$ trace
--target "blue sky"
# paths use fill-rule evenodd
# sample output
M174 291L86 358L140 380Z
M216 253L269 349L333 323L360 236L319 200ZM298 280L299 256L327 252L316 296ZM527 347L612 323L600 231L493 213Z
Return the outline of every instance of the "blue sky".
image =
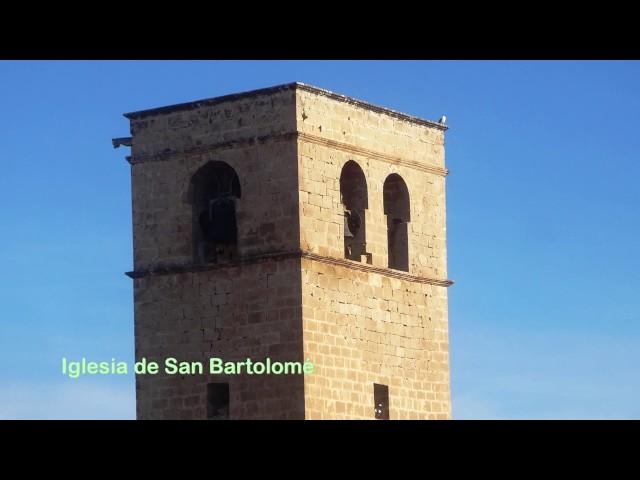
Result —
M0 176L0 263L5 271L0 280L0 418L135 418L135 397L133 376L70 379L60 374L60 357L133 361L132 281L123 274L132 267L129 165L123 160L128 149L113 150L110 138L129 135L125 112L244 91L297 80L425 118L448 117L446 157L451 172L447 182L449 275L456 283L449 290L453 418L640 418L640 269L638 251L640 193L640 62L434 62L418 61L396 62L4 62L0 62L0 134L3 172Z

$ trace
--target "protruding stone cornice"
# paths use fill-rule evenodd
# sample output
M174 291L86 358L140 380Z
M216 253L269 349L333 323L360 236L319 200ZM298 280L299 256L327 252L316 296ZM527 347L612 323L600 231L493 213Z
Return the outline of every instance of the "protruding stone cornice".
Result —
M127 161L133 165L141 163L167 161L180 156L206 154L214 154L220 151L235 148L246 148L270 142L284 141L297 139L303 141L361 156L434 174L440 176L448 176L448 169L429 165L419 162L360 147L349 143L336 141L320 136L297 131L247 138L243 138L202 146L196 146L183 150L169 151L146 155L132 155L126 157Z
M389 163L435 174L441 176L447 176L449 172L446 168L442 168L425 164L414 160L411 160L368 149L347 143L333 140L323 137L302 132L298 132L298 139L304 141L358 155L383 161Z
M249 256L233 261L217 264L196 264L174 265L165 265L128 272L125 274L133 279L137 279L161 275L193 273L228 269L273 260L281 260L293 258L304 259L368 273L373 273L414 283L420 283L446 287L451 286L454 282L448 279L440 279L432 277L418 276L396 270L374 266L350 260L324 256L306 251L293 251L291 252L279 252Z

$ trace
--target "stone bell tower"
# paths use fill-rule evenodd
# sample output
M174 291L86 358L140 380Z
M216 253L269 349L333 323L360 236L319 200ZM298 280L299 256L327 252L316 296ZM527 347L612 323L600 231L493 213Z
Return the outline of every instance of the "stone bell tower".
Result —
M128 274L134 281L136 359L145 358L162 364L166 358L207 363L212 356L231 362L250 360L314 363L312 375L185 375L138 375L136 381L138 419L410 419L450 419L447 286L445 205L444 126L296 82L265 89L125 114L130 122L131 138L114 139L114 145L131 145L134 270Z

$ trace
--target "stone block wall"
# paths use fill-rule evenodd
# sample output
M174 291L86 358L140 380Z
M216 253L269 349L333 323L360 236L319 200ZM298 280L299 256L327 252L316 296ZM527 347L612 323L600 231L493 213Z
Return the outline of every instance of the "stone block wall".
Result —
M131 118L132 144L132 177L134 270L193 264L192 223L192 208L188 197L191 178L198 169L210 161L227 162L239 176L242 196L237 209L239 250L241 257L296 249L299 242L297 184L297 165L294 114L296 102L292 92L287 90L269 95L253 96L249 99L227 101L186 111L159 112L139 119ZM184 124L177 121L187 118Z
M447 298L446 239L444 145L444 132L354 104L329 98L321 92L299 90L297 100L298 129L301 133L298 144L301 241L302 249L317 255L302 261L302 280L304 354L317 364L316 374L305 380L306 418L374 418L373 383L389 385L390 418L450 418ZM367 183L368 205L366 216L367 252L371 253L371 265L344 260L344 208L341 202L340 177L343 166L352 159L363 169ZM400 175L408 187L411 219L408 228L409 271L405 273L388 270L387 223L383 207L383 186L386 178L393 173Z
M291 84L259 91L128 114L131 123L134 272L136 357L162 361L167 357L202 361L214 355L229 360L313 361L315 373L309 376L137 376L137 418L206 418L206 383L222 381L230 383L230 418L325 419L374 418L373 383L389 386L390 418L450 419L447 289L445 178L443 126L300 84ZM237 204L238 258L229 264L196 265L192 240L193 216L188 189L193 174L209 161L224 161L237 172L242 195ZM369 263L344 259L344 211L340 195L340 173L346 161L355 161L365 173L369 204L365 216ZM411 220L408 226L409 269L405 272L388 268L387 223L383 207L383 185L389 174L400 174L409 191Z
M268 357L275 361L303 361L300 303L300 259L265 260L247 265L238 265L207 271L148 276L134 280L136 357L158 362L162 366L166 358L173 357L180 361L200 361L207 367L209 357L218 357L225 361L240 362L249 358L253 361L263 361ZM155 375L138 375L136 387L138 419L206 419L206 384L212 382L228 382L230 394L230 419L304 419L303 377L298 375L186 375L159 373Z

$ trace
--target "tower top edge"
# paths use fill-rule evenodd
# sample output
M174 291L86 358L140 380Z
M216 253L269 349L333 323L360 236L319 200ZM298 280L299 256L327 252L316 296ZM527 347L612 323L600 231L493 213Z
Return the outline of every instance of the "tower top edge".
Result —
M435 121L429 120L384 107L308 84L296 81L265 88L192 101L126 113L123 115L130 120L137 120L149 117L183 111L187 111L214 105L242 100L254 97L267 96L290 90L299 90L326 97L336 101L353 105L368 110L387 115L412 123L444 131L448 129L448 125Z

